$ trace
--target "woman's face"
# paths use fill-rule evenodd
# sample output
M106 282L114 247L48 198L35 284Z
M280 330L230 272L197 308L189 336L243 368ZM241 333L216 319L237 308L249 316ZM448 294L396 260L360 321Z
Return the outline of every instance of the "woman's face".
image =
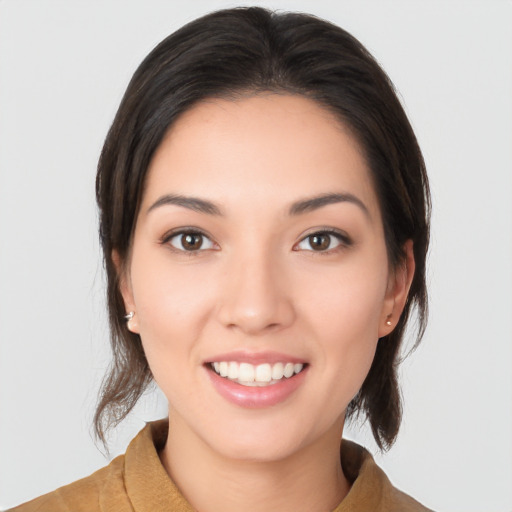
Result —
M323 440L339 438L347 405L359 389L370 368L379 338L389 333L400 314L407 289L406 271L390 272L379 208L367 165L353 136L327 111L304 97L269 94L232 101L215 99L201 103L184 114L171 128L151 162L122 288L127 310L136 312L128 327L140 335L153 376L169 400L171 435L198 442L227 457L264 460L280 459Z

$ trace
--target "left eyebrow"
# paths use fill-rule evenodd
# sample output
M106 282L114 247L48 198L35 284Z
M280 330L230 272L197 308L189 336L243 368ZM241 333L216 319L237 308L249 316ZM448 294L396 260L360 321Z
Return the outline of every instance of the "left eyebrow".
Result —
M346 193L327 193L294 202L290 207L289 212L290 215L299 215L304 213L313 211L328 205L333 204L347 202L355 205L361 209L367 217L370 217L369 211L365 204L357 197L352 194Z

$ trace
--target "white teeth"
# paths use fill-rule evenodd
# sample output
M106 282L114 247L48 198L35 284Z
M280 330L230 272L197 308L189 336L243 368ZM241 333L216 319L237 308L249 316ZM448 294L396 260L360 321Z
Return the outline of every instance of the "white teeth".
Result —
M304 365L300 363L276 363L272 365L268 363L253 365L249 363L240 363L232 361L211 362L212 369L221 376L236 381L240 384L248 386L262 386L270 384L274 384L284 377L289 378L303 370Z
M230 379L234 380L238 379L239 367L238 363L234 362L229 362L228 365L228 373L227 377Z
M283 378L284 374L284 367L283 363L277 363L273 365L272 370L272 379L277 380L279 380Z
M228 373L228 363L226 362L220 362L219 365L219 369L218 371L215 367L215 362L214 365L214 369L223 377L227 377Z
M238 377L239 380L246 382L254 382L255 378L255 370L253 365L245 363L241 363L239 366Z
M272 379L272 370L270 364L261 364L256 367L255 378L255 380L259 382L270 382Z
M291 377L294 373L294 364L292 363L287 363L284 368L284 376L287 378Z

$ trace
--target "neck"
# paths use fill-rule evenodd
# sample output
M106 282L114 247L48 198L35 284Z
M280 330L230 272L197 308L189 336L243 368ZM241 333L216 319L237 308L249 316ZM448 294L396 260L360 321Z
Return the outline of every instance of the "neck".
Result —
M342 471L339 454L342 426L337 425L321 439L291 455L277 460L267 461L242 460L223 457L188 430L183 430L177 421L169 421L169 436L161 457L164 467L184 496L194 509L203 512L262 512L270 512L288 510L314 512L326 512L334 509L348 493L350 486Z

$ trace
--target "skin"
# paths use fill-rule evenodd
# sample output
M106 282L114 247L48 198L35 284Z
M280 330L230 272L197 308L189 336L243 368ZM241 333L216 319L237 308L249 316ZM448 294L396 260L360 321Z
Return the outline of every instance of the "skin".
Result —
M331 511L350 490L338 460L346 407L360 387L369 370L379 338L391 332L403 308L414 271L411 243L406 244L407 264L397 269L389 269L380 210L367 165L356 140L330 113L312 101L299 96L267 94L232 101L217 99L203 102L185 113L170 129L151 162L128 262L118 261L126 310L136 312L127 326L140 335L153 376L169 400L170 434L161 456L165 468L194 508L201 511L278 510ZM277 351L308 363L299 387L279 404L258 408L242 407L223 398L212 384L207 363L234 351L251 355ZM290 206L297 202L333 193L348 195L354 200L335 202L290 215ZM161 200L166 195L194 197L214 203L220 214L207 213ZM184 250L179 229L192 227L206 236L194 250ZM339 230L341 237L323 235L328 247L320 250L309 235L327 230Z

